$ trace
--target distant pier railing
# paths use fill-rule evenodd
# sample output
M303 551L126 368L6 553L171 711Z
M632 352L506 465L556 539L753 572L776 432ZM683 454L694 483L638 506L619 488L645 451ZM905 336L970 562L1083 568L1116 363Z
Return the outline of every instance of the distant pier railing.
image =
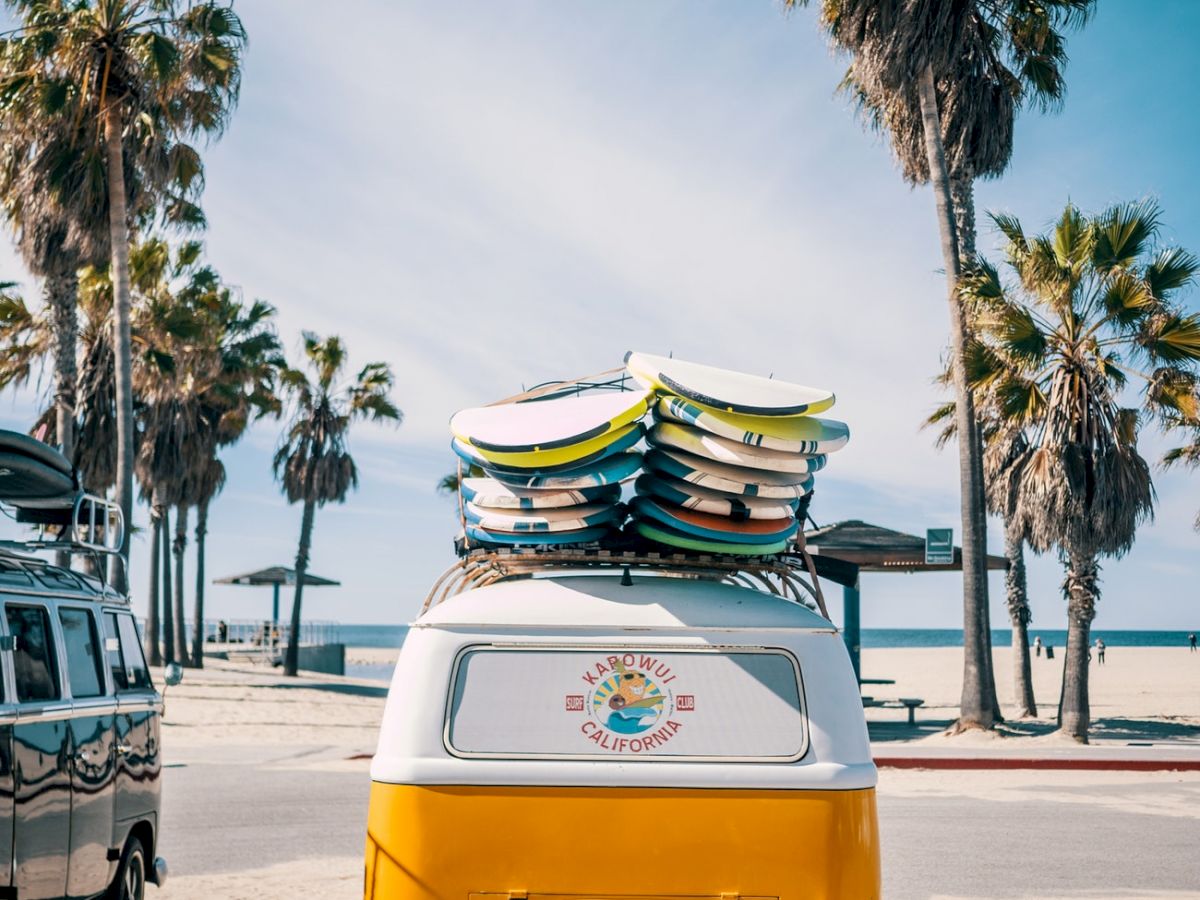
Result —
M203 632L206 646L210 644L235 644L245 646L258 646L286 645L289 639L290 627L288 623L281 622L273 627L270 620L256 619L205 619ZM340 623L328 620L306 620L301 623L299 638L300 645L319 645L340 643ZM189 637L194 631L190 621L187 626Z
M263 665L280 665L289 640L290 626L284 623L272 624L270 620L248 619L205 619L203 625L204 655L223 659L240 660ZM303 620L299 634L300 669L339 675L344 674L344 648L340 636L340 623L328 620ZM189 652L194 631L193 621L184 620ZM144 632L144 619L141 624Z

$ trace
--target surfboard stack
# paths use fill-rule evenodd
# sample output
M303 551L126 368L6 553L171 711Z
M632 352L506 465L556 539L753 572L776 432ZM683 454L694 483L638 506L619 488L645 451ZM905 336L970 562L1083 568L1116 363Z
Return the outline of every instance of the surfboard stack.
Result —
M587 544L603 539L619 527L626 514L621 501L621 483L640 470L643 455L634 448L646 433L642 421L654 395L647 391L605 391L576 396L467 409L451 418L452 448L468 467L477 467L485 475L460 479L460 501L464 532L469 541L480 544L542 546Z
M631 351L625 361L632 378L656 393L643 474L637 480L630 529L639 536L677 549L737 555L766 555L784 551L800 527L797 511L813 488L813 474L825 466L827 455L845 445L850 435L846 424L812 415L834 405L833 393L775 380Z
M71 463L55 448L27 435L7 430L0 430L0 501L18 508L45 508L65 505L69 509L77 489L76 477Z

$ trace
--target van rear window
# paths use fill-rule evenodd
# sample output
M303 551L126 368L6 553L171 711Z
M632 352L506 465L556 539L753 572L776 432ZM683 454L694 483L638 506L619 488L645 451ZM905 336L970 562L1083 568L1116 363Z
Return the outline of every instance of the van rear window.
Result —
M690 650L646 648L563 648L480 646L466 649L458 657L449 697L445 737L448 750L457 755L486 757L579 758L667 760L714 759L791 761L800 758L806 750L806 730L799 667L791 653L768 649Z

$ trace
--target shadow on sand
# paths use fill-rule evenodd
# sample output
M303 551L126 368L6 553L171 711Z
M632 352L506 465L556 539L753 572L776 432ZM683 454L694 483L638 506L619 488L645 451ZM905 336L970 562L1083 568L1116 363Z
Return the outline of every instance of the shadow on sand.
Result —
M1200 726L1171 718L1155 719L1137 719L1112 717L1095 719L1090 730L1091 740L1097 741L1200 744ZM878 743L912 741L943 732L953 724L953 719L918 719L917 723L868 721L869 740ZM1056 722L1043 720L1013 720L1000 723L996 730L1007 737L1035 737L1049 734L1057 730Z
M284 682L262 685L265 689L294 690L318 690L347 695L376 698L386 698L388 691L388 687L331 682L320 682L304 681L299 683Z

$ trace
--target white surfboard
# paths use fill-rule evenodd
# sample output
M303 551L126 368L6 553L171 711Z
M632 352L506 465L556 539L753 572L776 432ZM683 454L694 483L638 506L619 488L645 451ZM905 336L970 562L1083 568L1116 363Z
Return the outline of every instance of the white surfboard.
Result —
M727 516L736 520L751 519L793 519L797 501L776 500L732 495L666 476L647 473L636 479L635 488L639 494L658 498L686 509L718 515Z
M808 456L746 445L707 432L695 427L671 422L660 422L653 427L647 436L648 443L652 446L667 446L723 463L770 472L779 472L795 474L808 474L813 462Z
M522 488L504 484L493 478L486 477L478 478L469 477L462 479L460 490L464 499L481 508L519 510L550 509L577 506L595 502L616 502L620 496L620 485L610 485L580 489L556 490Z
M695 426L716 435L745 444L785 452L807 454L835 452L849 441L849 429L843 422L811 416L781 417L752 416L716 411L677 396L660 397L655 407L655 415L661 419Z
M735 413L766 416L795 416L816 413L831 407L835 399L831 392L765 377L630 350L626 355L625 362L630 374L644 386L668 393L672 393L717 409Z
M807 490L806 485L812 473L823 468L825 457L819 456L810 458L811 469L810 473L785 473L769 472L721 463L676 449L657 447L645 453L644 464L645 470L671 477L728 494L773 499L793 500L802 497Z
M573 507L525 511L515 510L496 510L479 507L469 502L464 505L464 511L467 521L485 530L516 533L529 532L555 532L579 530L613 522L617 518L618 508L611 504L591 504Z
M485 452L500 453L541 453L594 441L638 420L646 413L651 395L649 391L599 391L575 396L467 409L456 413L450 421L451 432L458 438Z

